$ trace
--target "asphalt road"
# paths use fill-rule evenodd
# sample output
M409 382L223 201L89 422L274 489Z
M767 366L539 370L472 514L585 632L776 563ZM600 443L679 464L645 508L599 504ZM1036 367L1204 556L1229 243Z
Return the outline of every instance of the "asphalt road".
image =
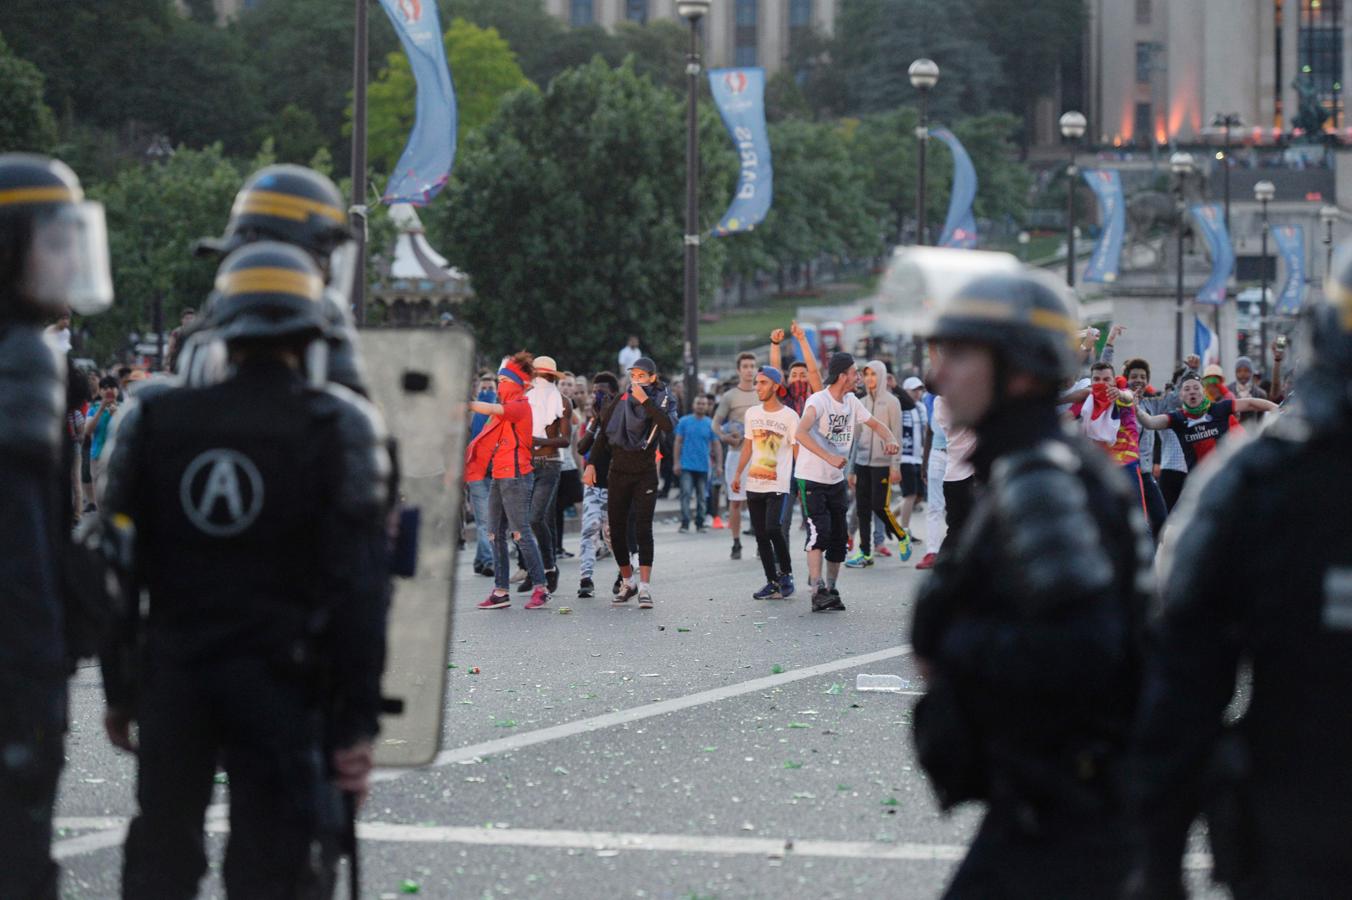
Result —
M658 526L654 611L611 607L612 560L598 565L599 598L576 599L577 560L563 560L561 589L547 610L475 610L490 584L460 560L443 751L429 768L383 771L362 816L363 897L489 898L924 898L937 897L970 836L979 810L940 815L910 750L908 720L918 684L904 639L908 612L922 572L896 559L842 576L843 613L812 614L806 590L785 601L753 601L762 578L750 537L742 561L728 559L728 532L680 536L671 521ZM59 802L56 851L65 871L64 897L116 897L122 835L134 805L131 761L109 749L101 733L101 696L96 669L85 669L73 684L69 758ZM223 808L209 815L214 861L202 895L223 896L217 875L224 838ZM859 673L900 674L910 693L857 692ZM794 562L805 582L800 550Z

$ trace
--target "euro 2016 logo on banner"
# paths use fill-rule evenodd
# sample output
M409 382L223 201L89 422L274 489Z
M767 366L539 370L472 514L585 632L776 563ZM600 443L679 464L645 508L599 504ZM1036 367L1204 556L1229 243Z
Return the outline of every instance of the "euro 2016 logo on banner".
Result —
M422 15L422 0L398 0L399 11L407 23L413 24L419 21Z
M742 94L746 89L748 85L748 79L746 74L741 71L729 71L724 76L724 83L730 94L737 95Z

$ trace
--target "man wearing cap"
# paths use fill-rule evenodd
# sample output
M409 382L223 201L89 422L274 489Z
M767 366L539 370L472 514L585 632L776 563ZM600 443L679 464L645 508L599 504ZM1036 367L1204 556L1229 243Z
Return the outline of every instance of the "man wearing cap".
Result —
M677 414L676 404L669 391L657 381L657 366L649 357L639 357L629 370L630 388L612 401L602 413L591 453L596 457L610 456L608 514L614 555L620 566L621 580L613 600L616 605L622 605L637 597L639 609L652 609L653 600L649 584L654 556L653 523L658 479L656 455L658 432L669 432L674 428ZM632 568L629 529L631 509L635 516L635 533L639 558L638 573ZM597 485L596 466L589 462L583 477L584 486Z
M836 588L837 578L847 550L849 493L843 470L848 461L857 423L868 427L884 440L884 453L895 455L900 449L894 436L880 423L875 421L853 392L858 379L854 358L849 353L837 352L830 358L825 389L809 397L798 428L799 444L809 452L799 455L796 474L802 479L808 522L807 550L809 579L814 586L812 608L814 612L843 611L845 607ZM823 557L827 563L825 577L822 572Z
M753 594L753 599L785 599L793 593L792 564L786 537L780 523L784 501L791 489L791 480L799 416L781 400L788 395L784 377L777 367L763 366L754 381L756 393L762 402L748 411L745 418L746 436L740 451L731 488L736 494L744 487L760 559L767 579L766 585Z
M548 356L536 356L533 361L534 369L533 388L527 395L532 414L533 449L531 462L535 475L530 504L530 525L538 546L545 572L547 590L551 593L557 590L559 580L556 557L557 544L554 529L554 510L562 469L561 454L569 449L571 442L572 420L572 403L558 388L559 374L555 360ZM532 581L528 576L516 589L520 594L533 589Z

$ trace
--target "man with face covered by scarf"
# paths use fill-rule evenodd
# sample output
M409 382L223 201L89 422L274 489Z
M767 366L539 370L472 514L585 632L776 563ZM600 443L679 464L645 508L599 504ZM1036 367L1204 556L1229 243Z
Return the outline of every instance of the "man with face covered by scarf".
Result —
M639 609L652 609L653 601L649 585L654 553L652 526L658 479L656 454L658 433L673 431L678 407L668 390L658 382L656 364L648 357L639 357L629 369L630 389L614 400L602 414L593 452L610 453L608 513L614 554L620 566L622 580L613 602L619 605L637 597ZM639 557L638 574L632 569L627 531L631 509L634 513ZM596 465L589 462L583 477L584 486L597 484Z

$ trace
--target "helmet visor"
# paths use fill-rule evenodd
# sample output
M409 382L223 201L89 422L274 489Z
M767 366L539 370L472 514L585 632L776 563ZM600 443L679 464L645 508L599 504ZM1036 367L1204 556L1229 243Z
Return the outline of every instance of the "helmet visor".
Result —
M1019 261L1012 255L994 252L926 247L897 248L881 281L874 308L878 323L898 333L926 335L932 330L935 319L949 300L971 281L983 275L1018 272L1020 267Z
M75 312L86 315L102 312L111 306L113 295L104 211L103 205L93 201L55 207L34 217L33 230L24 269L23 293L34 302L54 308L69 306Z

